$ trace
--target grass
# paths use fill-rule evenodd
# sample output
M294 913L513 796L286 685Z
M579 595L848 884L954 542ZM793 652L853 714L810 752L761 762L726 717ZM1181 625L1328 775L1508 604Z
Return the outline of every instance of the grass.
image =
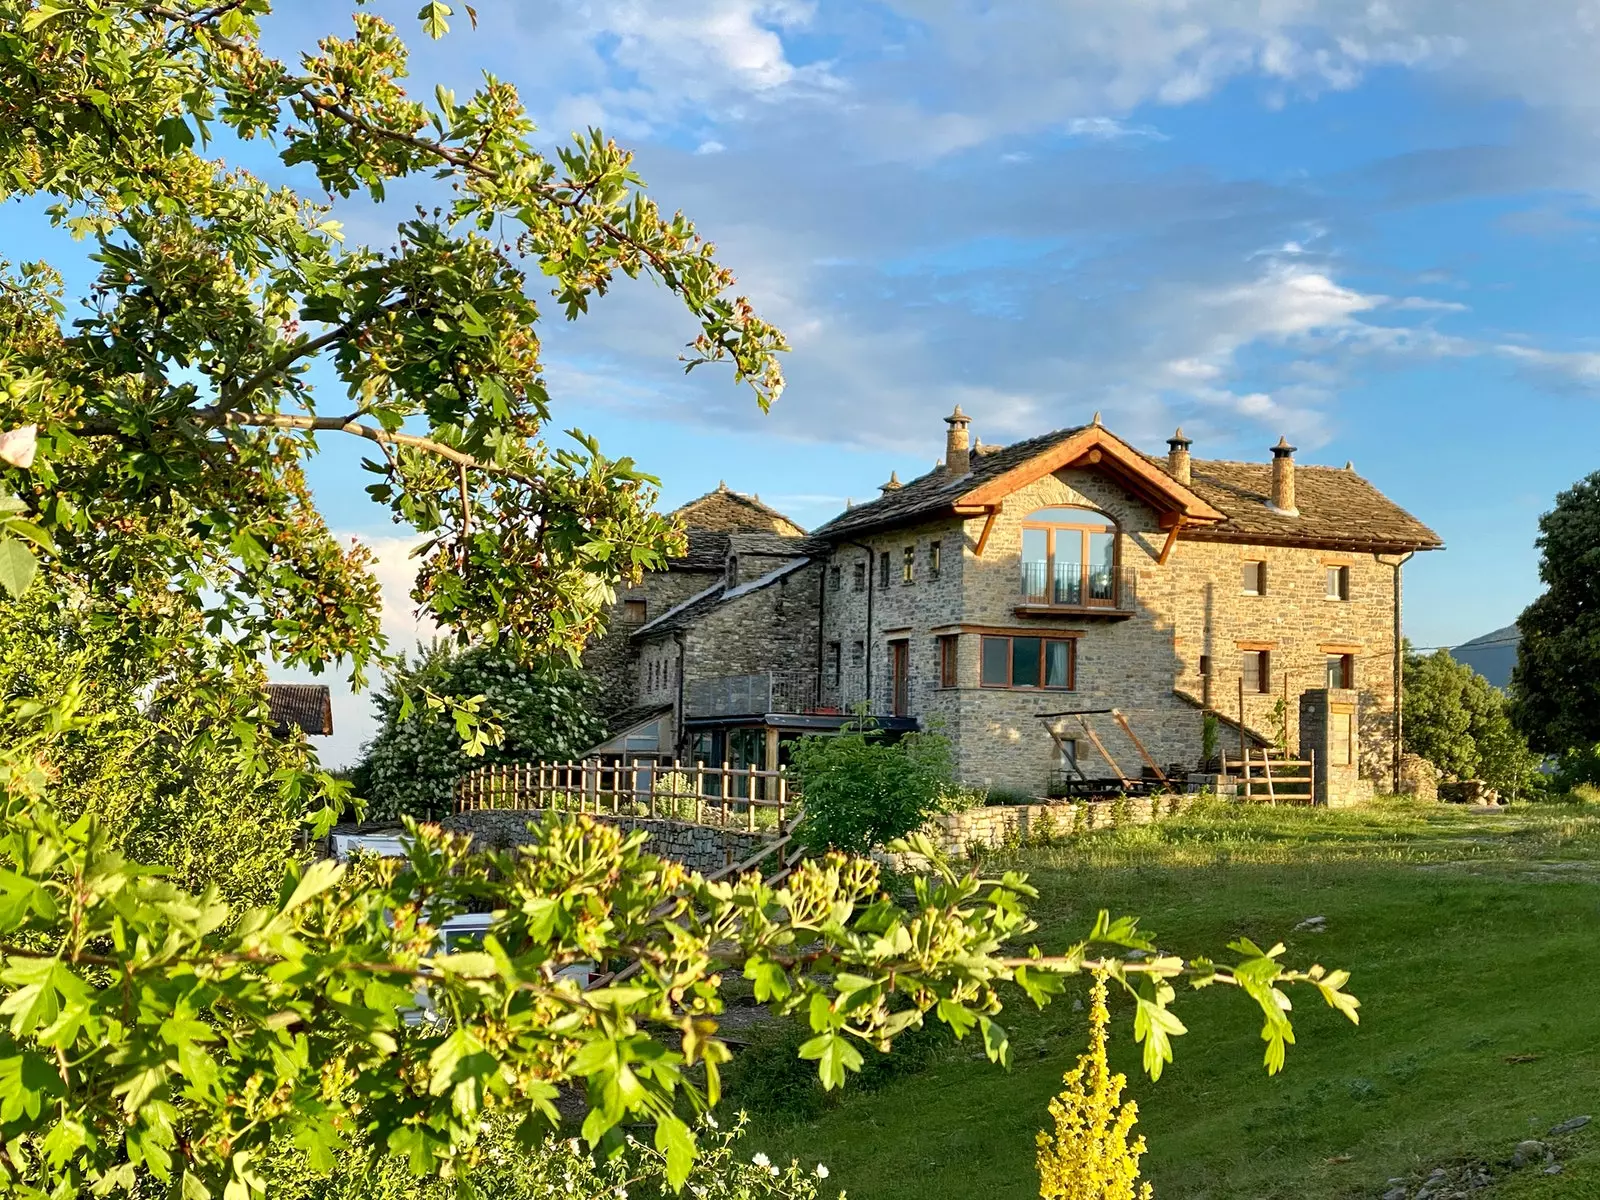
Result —
M1158 825L1086 835L1061 846L1017 851L1005 863L1025 867L1040 890L1038 944L1057 949L1085 930L1099 908L1138 914L1168 950L1217 954L1237 935L1288 945L1287 961L1346 967L1364 1007L1357 1029L1308 994L1296 995L1298 1040L1283 1074L1269 1079L1261 1064L1260 1019L1225 988L1180 995L1178 1011L1189 1027L1166 1074L1155 1084L1140 1074L1127 1007L1113 1005L1116 1066L1127 1072L1149 1148L1143 1166L1159 1197L1378 1197L1392 1176L1421 1181L1431 1168L1470 1159L1501 1160L1515 1144L1577 1114L1600 1114L1600 805L1550 805L1489 813L1387 800L1358 811L1334 813L1283 808L1207 808ZM759 1115L749 1143L773 1155L823 1161L855 1200L1021 1199L1038 1195L1032 1145L1050 1097L1084 1045L1085 1019L1069 999L1041 1013L1008 1004L1015 1063L1008 1072L989 1065L971 1043L943 1049L916 1076L891 1078L870 1092L850 1092L810 1120ZM1493 1196L1600 1196L1600 1127L1558 1139L1564 1174L1517 1173L1496 1183ZM1326 917L1326 933L1294 930L1313 914Z

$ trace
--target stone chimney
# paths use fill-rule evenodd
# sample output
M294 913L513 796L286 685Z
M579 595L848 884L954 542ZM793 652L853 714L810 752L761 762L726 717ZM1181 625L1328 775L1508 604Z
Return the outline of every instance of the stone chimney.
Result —
M1279 443L1272 448L1273 459L1272 468L1272 494L1270 507L1282 516L1299 516L1296 504L1294 455L1296 448L1288 444L1286 438L1280 437Z
M1169 452L1168 459L1168 471L1180 484L1189 485L1192 481L1190 447L1192 443L1184 434L1180 425L1172 437L1168 439Z
M952 414L944 420L949 427L947 436L946 473L953 478L964 476L970 473L969 425L970 421L957 404Z

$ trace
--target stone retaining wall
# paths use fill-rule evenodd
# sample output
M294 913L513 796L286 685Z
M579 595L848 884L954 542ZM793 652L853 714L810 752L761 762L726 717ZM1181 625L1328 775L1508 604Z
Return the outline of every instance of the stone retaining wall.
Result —
M650 834L644 848L652 854L680 862L692 870L710 874L750 858L777 836L774 831L749 831L702 826L676 820L604 814L590 814L594 819L629 830L645 830ZM485 809L458 813L441 823L448 829L469 834L475 839L494 847L511 847L531 840L527 826L542 814L527 810Z
M1082 830L1087 831L1125 823L1143 825L1189 809L1197 796L1177 793L1104 802L1070 802L1051 804L985 806L935 817L925 831L946 854L958 855L974 844L992 847L1046 841Z

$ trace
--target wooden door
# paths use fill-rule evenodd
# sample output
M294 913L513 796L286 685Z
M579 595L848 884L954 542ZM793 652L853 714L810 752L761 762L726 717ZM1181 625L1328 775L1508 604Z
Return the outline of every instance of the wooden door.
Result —
M892 711L894 716L900 717L909 716L909 642L904 640L889 642L890 658L890 676Z

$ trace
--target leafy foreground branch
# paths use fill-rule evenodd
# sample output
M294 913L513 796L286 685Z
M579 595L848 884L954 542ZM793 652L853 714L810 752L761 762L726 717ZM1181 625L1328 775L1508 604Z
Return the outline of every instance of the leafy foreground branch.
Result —
M25 802L15 787L0 830L0 1043L0 1130L9 1185L62 1195L79 1188L131 1192L145 1172L193 1197L265 1192L260 1162L274 1140L299 1146L315 1170L330 1170L357 1144L406 1159L414 1172L457 1176L476 1164L482 1121L494 1113L517 1121L530 1142L554 1118L558 1085L582 1081L591 1106L582 1133L595 1146L617 1146L622 1121L650 1122L675 1187L687 1176L696 1150L688 1115L718 1103L718 1068L730 1055L716 1034L723 972L740 969L777 1011L804 1013L815 1034L802 1049L831 1088L861 1065L863 1046L887 1050L896 1035L931 1018L963 1035L978 1030L991 1060L1007 1061L999 987L1010 981L1041 1005L1060 992L1066 974L1096 968L1134 995L1147 1069L1157 1075L1182 1027L1169 1008L1176 980L1239 985L1265 1012L1269 1070L1277 1068L1290 1033L1283 984L1309 983L1354 1020L1343 972L1289 971L1244 942L1232 967L1160 954L1132 921L1101 918L1089 937L1060 956L1012 956L1003 950L1035 928L1025 905L1035 894L1020 874L985 880L938 864L903 908L884 895L874 863L835 855L805 864L780 888L752 876L716 884L641 851L642 838L582 818L548 818L518 851L473 853L463 838L421 825L408 859L290 869L276 903L231 919L214 889L192 897L108 849L105 832L90 818L65 827L45 801ZM453 914L488 907L498 914L480 951L433 955L437 925ZM584 991L562 969L638 958L644 967L625 984ZM441 1021L408 1025L424 986ZM1143 957L1094 957L1113 948Z

